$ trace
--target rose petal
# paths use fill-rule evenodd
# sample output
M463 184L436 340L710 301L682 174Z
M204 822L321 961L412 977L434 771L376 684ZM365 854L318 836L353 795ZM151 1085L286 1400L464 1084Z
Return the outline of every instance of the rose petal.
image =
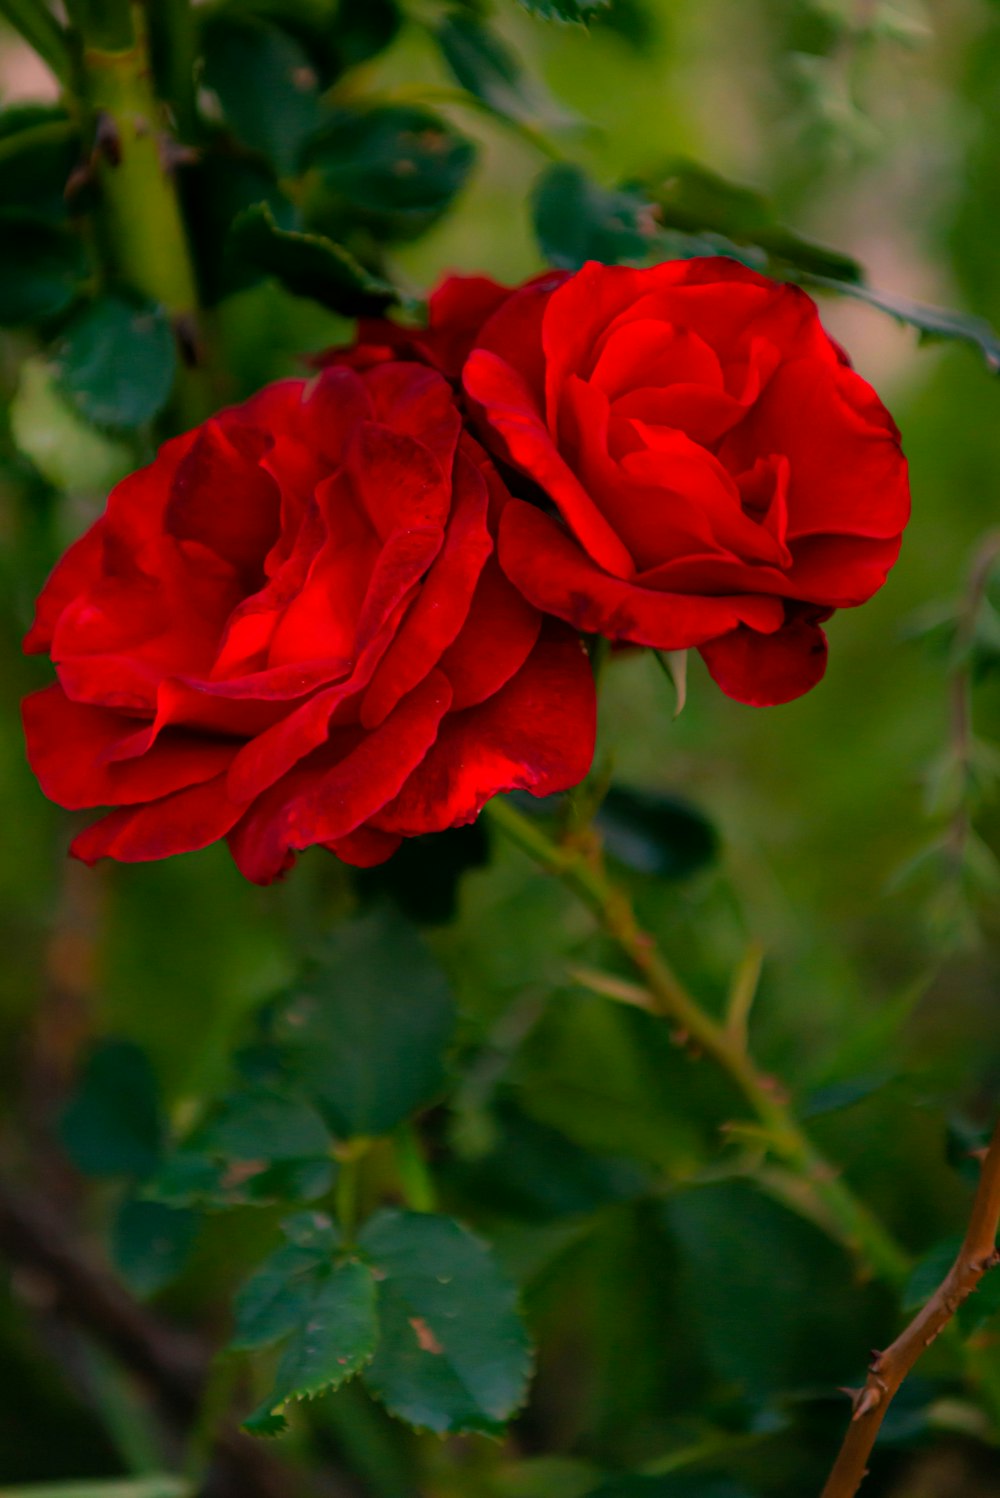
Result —
M784 704L806 693L822 679L827 665L827 639L816 621L801 615L791 617L782 628L770 635L761 635L744 626L701 646L700 652L713 679L725 694L744 704L759 707Z
M753 596L708 596L661 591L611 577L596 566L556 522L525 503L514 500L505 512L501 528L499 560L508 577L535 606L560 617L581 631L601 634L609 638L668 650L689 648L745 622L763 630L778 628L785 614L779 599Z
M193 786L136 808L120 808L80 833L71 844L70 854L91 866L102 858L110 857L125 862L149 861L200 849L224 836L246 808L228 799L225 788L225 779L224 774L202 784Z
M636 567L627 549L558 452L532 400L529 390L517 373L490 353L475 349L466 364L464 379L468 396L479 405L493 432L500 438L510 462L538 484L556 503L568 525L591 557L614 576L627 577L633 575Z
M309 764L300 765L294 773L260 797L229 836L230 849L241 872L255 883L269 883L288 869L296 852L318 843L328 845L346 838L393 798L431 746L451 699L450 686L441 674L433 671L374 731L335 730L327 747Z
M388 832L414 835L464 824L474 820L487 800L499 792L522 788L542 797L579 783L591 766L596 728L596 700L590 663L577 637L550 620L526 664L502 690L478 706L445 717L434 746L410 776L397 798L373 818L373 826Z

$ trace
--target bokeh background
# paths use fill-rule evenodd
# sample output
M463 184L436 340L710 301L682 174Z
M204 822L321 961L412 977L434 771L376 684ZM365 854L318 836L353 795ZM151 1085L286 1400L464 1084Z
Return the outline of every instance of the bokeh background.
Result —
M829 674L805 700L761 712L725 700L695 661L682 716L651 656L616 658L605 676L599 749L619 782L691 802L718 831L718 856L685 879L632 877L643 914L698 992L715 1004L752 937L767 951L752 1033L756 1056L786 1082L819 1141L917 1258L961 1230L969 1189L947 1145L990 1120L1000 1094L1000 884L990 860L1000 834L997 808L940 786L952 734L948 610L964 592L971 554L1000 519L1000 386L972 347L919 344L913 330L847 297L824 298L824 319L897 416L912 469L914 514L898 567L873 603L832 620ZM292 1445L304 1473L336 1469L323 1492L563 1498L591 1492L606 1471L703 1471L705 1458L764 1498L817 1491L847 1407L835 1394L897 1323L892 1297L858 1281L848 1256L737 1178L699 1186L731 1099L649 1021L572 987L565 963L602 958L587 915L518 853L500 845L460 882L457 918L427 929L461 996L464 1083L430 1126L457 1211L487 1226L519 1278L542 1346L535 1395L507 1445L410 1437L352 1391L318 1402ZM784 223L858 258L877 288L1000 321L1000 6L989 1L626 0L588 31L531 17L508 0L493 17L551 99L559 141L603 183L629 179L680 153L770 194ZM133 453L68 409L27 334L0 334L0 828L0 1166L35 1177L70 1210L81 1244L105 1257L117 1186L85 1184L52 1142L84 1056L101 1037L128 1038L147 1052L175 1122L222 1082L248 1014L289 977L291 941L315 933L344 893L331 861L312 853L281 889L247 887L219 847L158 866L84 870L64 858L72 819L45 803L23 760L17 701L48 675L19 652L35 593L59 549L93 517ZM23 1264L0 1289L0 1489L142 1468L143 1398L117 1366L65 1321ZM502 124L446 100L436 105L482 148L473 178L451 212L419 242L391 250L392 272L417 292L450 268L516 280L541 268L526 197L545 158ZM997 1434L944 1349L931 1355L901 1402L870 1485L874 1498L983 1498L1000 1493ZM224 300L212 315L236 399L346 332L345 323L263 282ZM209 1226L191 1266L151 1301L167 1323L218 1336L230 1295L273 1225L250 1210ZM365 71L365 88L453 88L427 38L410 28ZM0 30L0 106L53 96L55 83L14 33ZM975 663L974 724L985 745L1000 738L1000 688L986 631ZM969 810L982 845L960 866L928 852ZM860 41L841 29L848 10L880 22ZM975 1333L999 1362L1000 1320Z

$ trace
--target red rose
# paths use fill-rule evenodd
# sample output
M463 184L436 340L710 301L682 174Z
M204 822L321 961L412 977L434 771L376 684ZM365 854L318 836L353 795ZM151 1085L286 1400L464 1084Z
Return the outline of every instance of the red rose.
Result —
M906 468L893 419L824 331L811 298L726 259L699 259L638 270L590 264L571 277L530 284L504 299L484 322L465 367L464 383L488 442L559 514L518 499L506 507L498 553L506 574L532 603L586 631L669 651L697 646L717 683L732 697L757 706L786 701L810 689L825 672L826 640L820 625L835 609L862 604L880 587L897 556L909 508Z
M64 557L44 589L25 649L50 653L60 680L24 703L29 759L46 794L66 807L117 807L77 837L71 851L84 860L159 858L226 838L239 868L253 881L268 883L292 864L296 851L318 843L358 866L381 862L407 837L469 822L493 794L519 787L541 795L567 788L586 774L593 751L595 705L590 667L575 634L522 600L495 563L493 535L509 496L482 450L464 431L446 380L418 364L382 363L362 373L334 367L312 381L286 380L165 446L154 463L115 488L104 515Z

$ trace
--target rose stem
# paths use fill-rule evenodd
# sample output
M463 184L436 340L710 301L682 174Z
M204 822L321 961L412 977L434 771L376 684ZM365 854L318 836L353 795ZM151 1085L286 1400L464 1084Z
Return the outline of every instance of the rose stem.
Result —
M592 832L567 844L557 844L506 800L495 798L486 809L492 820L519 847L557 877L593 911L604 930L638 970L650 1000L649 1008L676 1025L695 1047L728 1075L754 1111L761 1127L757 1135L785 1165L805 1180L824 1217L835 1225L837 1237L876 1274L898 1289L905 1284L911 1268L909 1256L892 1238L867 1206L845 1185L798 1124L776 1080L758 1070L737 1029L718 1022L693 998L658 950L654 938L639 926L628 895L608 879L599 842Z
M99 181L106 256L109 269L136 292L163 307L171 321L180 351L183 376L178 385L179 418L188 425L201 420L213 404L204 371L204 351L198 318L198 299L192 261L169 157L166 114L154 91L145 19L141 7L127 0L66 0L71 22L81 42L77 88L95 136L93 164Z
M887 1350L874 1354L865 1384L853 1397L853 1416L833 1468L820 1498L854 1498L866 1474L868 1458L892 1398L921 1355L950 1321L961 1303L975 1290L984 1273L1000 1262L996 1241L1000 1216L1000 1121L982 1160L980 1177L965 1238L952 1267L932 1297Z

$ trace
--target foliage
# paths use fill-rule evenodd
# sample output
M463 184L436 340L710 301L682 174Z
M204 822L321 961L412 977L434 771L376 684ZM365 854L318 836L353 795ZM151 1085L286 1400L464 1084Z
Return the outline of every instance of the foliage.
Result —
M6 704L0 775L10 834L0 860L6 1160L12 1195L42 1193L63 1234L55 1258L17 1232L0 1186L0 1249L18 1268L0 1302L6 1393L0 1413L0 1498L140 1498L264 1491L274 1461L279 1490L479 1498L783 1498L820 1489L872 1341L881 1347L938 1284L954 1253L996 1088L998 603L994 570L996 390L962 346L917 357L916 343L971 344L995 375L1000 294L993 244L1000 11L981 0L960 17L878 5L862 25L845 5L588 0L397 5L394 0L169 0L120 54L119 102L103 93L91 4L0 0L13 69L37 50L65 92L0 108L0 504ZM362 316L420 324L426 286L448 267L515 280L541 270L722 253L822 294L835 331L895 391L919 506L900 572L865 616L838 616L840 656L820 694L765 717L712 698L694 676L682 716L655 662L622 652L604 664L599 767L578 793L406 846L384 867L352 872L317 852L266 897L239 886L216 849L154 867L87 874L61 864L66 828L26 780L14 699L41 679L18 655L34 592L59 551L100 508L108 484L167 437L268 379L300 371ZM995 1283L987 1279L901 1397L872 1464L871 1494L942 1493L931 1453L944 1448L950 1492L975 1492L1000 1440ZM636 974L648 935L699 999L705 1033L663 1020ZM115 153L152 87L158 168L125 183ZM934 148L927 192L906 185Z

